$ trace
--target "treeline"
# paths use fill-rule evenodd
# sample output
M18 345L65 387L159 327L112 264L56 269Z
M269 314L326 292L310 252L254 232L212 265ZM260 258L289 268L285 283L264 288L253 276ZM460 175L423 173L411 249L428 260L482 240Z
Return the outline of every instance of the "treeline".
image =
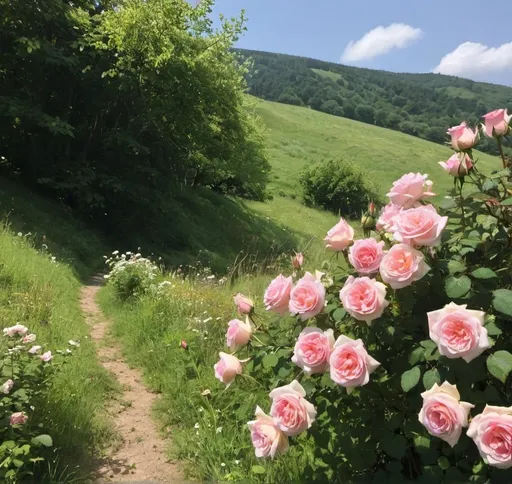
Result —
M146 228L165 202L185 186L202 186L223 193L258 199L263 198L270 167L263 150L263 140L255 118L244 108L245 67L237 63L231 48L244 28L244 17L224 21L221 29L214 29L210 16L214 0L203 0L195 5L183 0L0 0L0 168L3 175L12 177L54 199L60 199L79 213L112 232Z
M237 50L242 61L252 59L252 67L247 75L251 94L269 100L311 108L320 111L399 131L438 143L446 142L445 133L448 127L459 124L463 119L473 124L482 121L478 117L494 109L507 107L512 108L512 88L435 74L403 74L352 67L301 57L247 50ZM478 148L491 153L497 153L495 143L483 139Z

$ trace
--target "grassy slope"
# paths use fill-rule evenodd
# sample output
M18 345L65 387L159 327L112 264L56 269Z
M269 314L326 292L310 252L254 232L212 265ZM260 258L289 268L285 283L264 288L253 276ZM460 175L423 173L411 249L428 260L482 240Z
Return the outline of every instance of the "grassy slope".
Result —
M0 317L2 328L21 322L36 334L38 343L53 352L67 347L69 339L78 340L81 344L62 371L54 380L47 400L43 406L38 408L31 418L33 422L43 422L45 430L51 434L58 452L52 454L48 465L52 473L58 473L64 469L64 475L83 474L101 449L113 436L103 412L105 398L115 389L113 381L97 362L93 343L88 340L88 328L81 313L78 302L78 292L80 284L71 268L62 262L53 263L50 255L36 251L27 237L17 235L3 226L0 230ZM48 213L38 212L35 204L30 217L49 217L54 225L67 224L55 211ZM0 346L5 344L1 339Z
M438 193L443 193L452 186L452 181L437 163L447 159L453 152L448 148L398 132L326 114L305 108L254 99L255 111L263 118L269 129L268 136L269 153L274 172L270 188L276 193L282 190L287 193L295 193L297 189L297 181L302 167L320 161L340 157L357 165L368 172L369 177L376 183L382 194L386 193L393 182L403 174L411 171L429 174ZM490 169L496 166L496 158L479 152L477 159L483 169Z

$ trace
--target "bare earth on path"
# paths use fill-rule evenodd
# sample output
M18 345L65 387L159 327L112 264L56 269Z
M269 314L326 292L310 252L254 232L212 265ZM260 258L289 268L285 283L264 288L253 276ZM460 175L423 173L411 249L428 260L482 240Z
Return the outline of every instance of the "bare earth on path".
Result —
M97 346L97 354L102 365L113 374L123 388L123 392L120 402L113 401L107 413L113 414L116 429L122 440L119 446L100 462L100 466L96 473L97 482L144 482L185 483L180 466L169 462L165 452L165 440L160 436L157 428L151 417L151 410L157 396L149 391L142 383L142 375L140 371L129 367L122 357L121 349L114 343L105 340L109 324L95 300L102 281L102 276L96 276L88 285L83 287L81 293L81 308L91 329L90 334Z

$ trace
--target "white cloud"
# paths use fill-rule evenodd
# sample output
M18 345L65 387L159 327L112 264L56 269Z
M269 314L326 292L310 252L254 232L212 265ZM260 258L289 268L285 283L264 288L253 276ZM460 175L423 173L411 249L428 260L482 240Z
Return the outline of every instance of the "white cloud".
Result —
M385 54L393 49L406 47L416 40L422 37L423 33L421 29L417 28L401 23L394 23L386 27L379 26L368 32L360 39L356 41L350 41L346 47L341 58L341 62L353 62L365 59L371 59L377 56Z
M489 47L480 43L468 42L461 44L454 50L443 57L438 65L433 70L433 72L451 75L467 77L478 77L493 72L512 70L512 42L503 44L497 47Z

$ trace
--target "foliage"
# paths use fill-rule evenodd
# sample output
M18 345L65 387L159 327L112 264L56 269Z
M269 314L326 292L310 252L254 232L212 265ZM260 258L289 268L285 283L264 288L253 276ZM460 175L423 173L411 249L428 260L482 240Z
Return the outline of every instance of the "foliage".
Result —
M474 420L486 405L509 407L512 396L508 382L512 368L512 357L509 351L508 322L512 316L511 266L512 220L511 213L512 173L504 157L490 174L483 174L476 165L467 176L453 177L454 190L440 205L448 220L441 241L415 245L429 269L418 281L393 291L388 286L380 314L364 322L351 306L357 299L343 299L340 288L347 288L359 274L346 260L347 250L322 264L322 282L326 291L324 311L320 307L314 319L292 315L261 322L258 313L253 317L255 336L249 346L238 351L237 356L252 359L244 367L245 373L270 390L299 379L316 410L316 421L306 434L291 440L292 450L308 454L314 445L312 461L306 465L303 478L309 482L400 482L412 479L422 482L508 482L512 472L493 468L493 461L486 465L465 429L454 448L428 432L418 420L423 392L442 382L449 382L457 386L463 400L476 406L471 411ZM349 393L333 380L332 369L309 375L291 361L292 354L297 355L296 339L304 328L312 326L363 341L369 355L380 363L379 368ZM433 314L452 301L485 316L480 324L487 339L471 343L471 348L480 348L467 362L461 360L465 347L448 354L441 346L452 344L431 327ZM383 232L374 234L389 248L395 244L392 234ZM397 218L386 230L400 234L399 222ZM423 194L416 192L416 206L423 207ZM512 449L510 449L506 468L512 466ZM291 275L296 282L303 273L295 273ZM258 405L267 411L265 401L258 401ZM353 264L354 254L349 252ZM385 280L377 274L377 280Z
M51 351L45 352L41 346L34 346L36 335L28 333L28 328L18 324L21 332L11 336L5 333L12 327L4 329L4 337L8 338L7 348L2 357L0 372L2 379L2 397L0 401L0 419L5 422L5 426L0 432L0 476L4 482L15 483L28 476L34 476L34 472L45 459L45 448L52 447L53 441L50 435L46 434L42 424L37 426L37 410L49 393L51 379L65 362L64 358L71 354L72 350L68 348L53 357ZM80 345L73 341L74 346Z
M142 257L141 253L135 253L129 252L120 254L116 249L108 259L105 255L105 262L109 267L109 274L104 276L113 286L118 297L124 300L133 297L141 296L149 291L155 278L159 272L158 268L150 259Z
M2 114L0 144L3 171L42 193L65 203L83 217L111 233L129 233L159 214L162 199L172 199L185 187L207 187L218 192L258 199L264 198L269 166L264 153L259 122L244 106L245 66L235 62L236 55L229 49L244 29L244 17L223 20L220 28L215 30L210 14L214 2L205 0L194 6L184 0L124 0L120 2L82 0L75 2L57 0L26 2L1 0L0 38L2 45L0 110ZM126 213L130 213L131 225L118 223Z
M456 124L460 118L474 123L494 106L499 105L512 108L512 88L436 74L405 74L359 68L302 57L249 50L238 50L243 59L251 59L253 64L247 78L251 94L268 100L297 105L297 98L304 105L320 111L404 132L437 143L444 143L443 131ZM497 146L489 140L483 140L480 146L481 151L498 154Z
M305 168L302 173L300 179L306 205L316 205L335 213L340 213L349 218L358 218L366 208L369 202L378 200L377 190L369 180L368 174L361 171L358 167L341 160L331 160L320 164Z

